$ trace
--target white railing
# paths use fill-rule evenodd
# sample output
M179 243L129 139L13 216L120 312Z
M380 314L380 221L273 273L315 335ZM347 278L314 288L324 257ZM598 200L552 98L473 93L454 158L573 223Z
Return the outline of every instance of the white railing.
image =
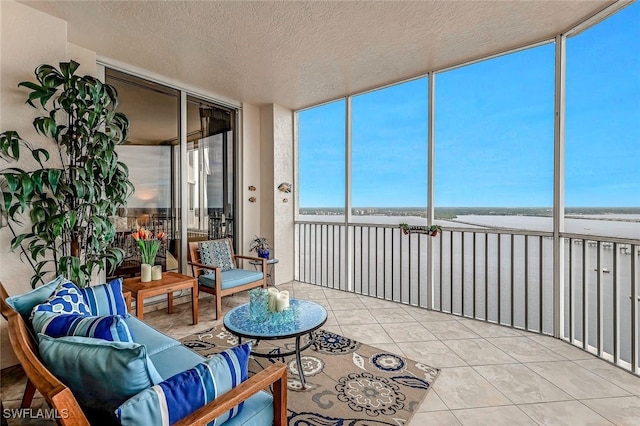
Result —
M562 234L564 275L561 299L562 318L555 318L553 274L554 246L552 232L464 228L449 228L435 237L419 234L403 235L399 227L390 225L311 222L296 222L296 279L300 281L426 308L553 336L556 321L563 321L560 338L626 369L638 374L638 292L640 252L640 241L576 234ZM428 262L428 243L432 243L433 261Z

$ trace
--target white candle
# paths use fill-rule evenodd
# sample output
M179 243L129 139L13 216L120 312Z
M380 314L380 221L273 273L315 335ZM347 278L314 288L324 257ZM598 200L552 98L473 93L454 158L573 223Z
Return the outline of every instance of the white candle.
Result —
M152 266L151 275L151 279L154 281L163 279L162 278L162 266L160 265L154 265L156 266Z
M269 312L275 312L277 307L277 297L279 293L278 289L274 288L269 288L268 291L268 308Z
M141 264L141 282L150 282L151 278L152 266L148 264Z
M283 291L278 294L277 299L277 312L281 312L284 311L289 308L289 297L288 292ZM288 294L283 294L286 293Z

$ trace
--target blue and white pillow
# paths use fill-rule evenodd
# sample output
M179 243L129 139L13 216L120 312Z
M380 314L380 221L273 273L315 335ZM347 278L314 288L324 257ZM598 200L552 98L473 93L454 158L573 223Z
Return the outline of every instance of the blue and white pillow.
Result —
M78 289L83 296L86 303L89 307L92 316L98 316L123 315L125 318L128 314L125 300L122 293L122 278L117 278L107 283L99 285Z
M189 370L179 373L156 385L137 394L119 406L115 413L121 425L126 426L148 425L167 426L173 424L199 408L205 405L246 380L248 376L248 362L251 346L249 342L217 354ZM241 413L243 402L208 424L219 425Z
M60 314L42 311L36 311L32 321L33 330L37 333L42 333L54 338L66 336L75 336L90 337L109 341L122 342L134 342L129 329L123 317L119 315L97 317L99 316L88 316L76 314Z
M91 315L89 307L86 303L83 296L76 285L69 281L67 281L60 284L49 298L33 308L30 319L32 320L36 312L49 312L56 313L77 314L86 316Z
M199 242L200 259L203 264L216 267L220 267L224 272L235 268L228 239L221 239L219 240L207 241Z

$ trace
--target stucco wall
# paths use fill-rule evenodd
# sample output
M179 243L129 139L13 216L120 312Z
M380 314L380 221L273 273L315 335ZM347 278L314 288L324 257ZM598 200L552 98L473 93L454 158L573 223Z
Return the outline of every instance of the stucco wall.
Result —
M239 194L240 202L242 206L242 223L243 254L249 254L248 249L252 238L256 235L261 235L260 223L261 215L260 211L261 203L260 195L264 190L261 180L260 172L261 168L261 157L260 110L257 106L245 103L242 107L242 155L241 159L242 177L239 190ZM256 202L254 203L248 201L250 197L256 197ZM255 187L256 191L250 191L249 186Z
M294 183L293 120L292 111L278 105L273 106L273 145L271 151L273 155L273 164L271 168L273 173L273 207L270 212L274 225L274 243L280 261L276 270L277 282L288 282L293 280L294 264L294 206L293 193L283 193L276 188L283 182ZM293 186L293 191L297 190Z
M261 186L263 190L260 197L261 207L261 235L266 236L272 242L273 256L279 259L279 263L274 269L274 279L277 284L293 280L294 256L293 197L293 193L283 193L277 189L282 182L293 183L294 172L293 161L293 144L292 111L278 105L271 104L261 107L260 112L261 142Z

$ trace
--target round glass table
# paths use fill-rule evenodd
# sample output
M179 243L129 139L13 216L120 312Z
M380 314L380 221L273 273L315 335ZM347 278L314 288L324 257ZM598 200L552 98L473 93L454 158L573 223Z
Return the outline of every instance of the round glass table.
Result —
M253 356L271 358L295 355L299 375L303 390L306 386L301 359L301 352L310 347L315 341L315 331L327 321L327 313L324 307L314 302L298 299L291 299L289 309L293 312L283 321L283 314L270 314L264 322L257 322L251 318L249 303L235 307L226 314L223 321L225 328L240 339L245 338L258 340L274 340L295 338L295 350L287 352L273 353L260 353L252 351ZM302 337L309 334L309 341L301 346Z

